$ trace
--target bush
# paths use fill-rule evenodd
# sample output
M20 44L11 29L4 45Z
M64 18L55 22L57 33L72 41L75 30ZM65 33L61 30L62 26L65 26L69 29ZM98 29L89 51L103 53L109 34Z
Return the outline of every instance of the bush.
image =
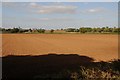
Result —
M66 29L66 32L75 32L77 30L74 28L70 28Z
M53 33L55 31L52 29L51 28L50 33Z
M81 69L79 74L85 79L93 79L91 78L96 79L120 79L120 73L116 71L111 70L113 69L109 69L105 71L104 71L98 68L86 68L82 66L81 65Z
M82 33L86 33L87 32L86 28L82 27L81 29L80 27L80 32Z
M40 33L45 33L45 30L43 29L38 29L36 30Z
M19 28L14 28L9 31L12 33L18 33L19 32Z

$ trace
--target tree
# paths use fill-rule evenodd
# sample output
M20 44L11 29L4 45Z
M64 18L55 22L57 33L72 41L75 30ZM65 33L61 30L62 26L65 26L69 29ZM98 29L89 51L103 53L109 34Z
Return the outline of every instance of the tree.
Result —
M102 31L102 29L101 28L97 28L97 32L101 33Z
M86 29L86 32L92 32L92 28L89 27L84 29Z
M85 28L83 27L81 27L80 30L81 33L86 33L87 32Z
M74 32L79 32L80 30L79 29L75 29Z
M70 28L66 29L66 32L75 32L76 29L74 28Z
M93 32L97 32L97 28L93 28L92 31Z
M45 30L43 29L38 29L37 31L40 33L45 33Z
M2 28L0 28L0 31L2 31Z
M9 31L12 33L18 33L19 32L19 28L14 28Z
M120 28L118 28L118 33L120 33Z
M118 28L116 28L115 27L114 32L118 32Z
M55 31L52 29L51 28L50 33L53 33Z
M109 32L109 27L108 26L104 28L103 32Z

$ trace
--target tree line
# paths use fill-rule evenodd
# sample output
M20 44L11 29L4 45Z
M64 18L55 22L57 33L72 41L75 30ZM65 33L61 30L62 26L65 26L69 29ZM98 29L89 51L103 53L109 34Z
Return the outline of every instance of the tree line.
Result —
M120 32L120 28L118 28L114 27L114 28L109 27L105 27L99 28L101 27L96 28L86 27L82 27L78 29L74 28L69 28L64 31L69 32L74 32L87 33L119 33Z
M45 33L46 30L44 29L39 28L41 29L23 29L19 27L20 28L7 28L9 29L4 28L0 28L0 31L2 31L2 33ZM55 31L52 29L51 28L50 33L53 33Z
M78 29L74 28L60 29L56 29L59 30L67 32L72 32L85 33L120 33L120 28L114 27L100 27L102 28L99 27L95 28L89 27L82 27ZM41 28L39 29L23 29L19 27L20 28L7 28L9 29L4 28L0 28L0 31L2 31L2 33L45 33L47 30ZM48 33L55 33L53 32L57 30L52 29L48 31L50 32Z

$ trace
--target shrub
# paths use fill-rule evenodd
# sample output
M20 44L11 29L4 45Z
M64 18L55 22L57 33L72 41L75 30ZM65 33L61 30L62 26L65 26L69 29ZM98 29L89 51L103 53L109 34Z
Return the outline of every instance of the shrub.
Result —
M45 33L45 29L38 29L37 31L40 33Z
M55 31L52 29L51 28L50 33L53 33Z

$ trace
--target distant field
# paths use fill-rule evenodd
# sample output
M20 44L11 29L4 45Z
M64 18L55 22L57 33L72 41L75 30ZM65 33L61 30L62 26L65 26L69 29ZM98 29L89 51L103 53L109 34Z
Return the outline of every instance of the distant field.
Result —
M88 56L93 58L97 60L101 60L108 61L106 60L116 59L118 56L118 35L106 34L2 34L2 41L3 39L2 48L2 56L13 55L39 55L52 53L59 54L76 54Z

